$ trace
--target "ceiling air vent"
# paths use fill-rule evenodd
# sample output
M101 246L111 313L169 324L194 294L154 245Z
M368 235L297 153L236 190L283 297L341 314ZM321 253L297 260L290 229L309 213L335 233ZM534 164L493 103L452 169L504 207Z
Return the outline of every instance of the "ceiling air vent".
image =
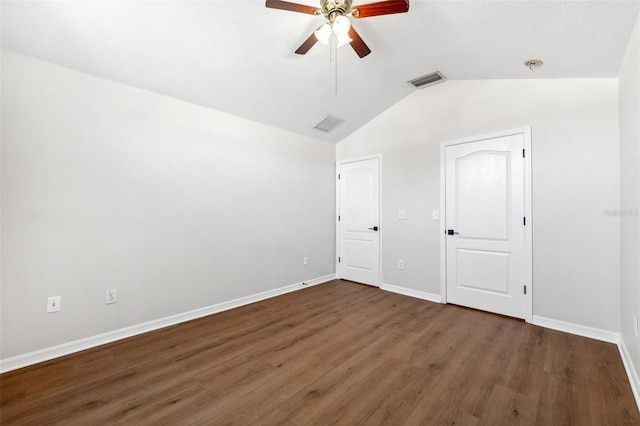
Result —
M439 72L435 72L409 81L409 83L417 87L423 87L435 84L442 82L447 79Z
M328 133L332 131L337 127L344 122L344 120L330 115L327 116L327 117L317 124L314 128Z

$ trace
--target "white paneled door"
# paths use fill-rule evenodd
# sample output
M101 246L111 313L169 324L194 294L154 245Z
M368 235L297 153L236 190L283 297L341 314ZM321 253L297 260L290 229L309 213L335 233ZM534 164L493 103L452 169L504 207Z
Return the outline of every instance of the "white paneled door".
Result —
M526 286L530 283L530 250L527 245L525 193L526 174L524 134L520 133L465 143L445 146L445 186L446 296L448 302L519 318L526 318L530 301Z
M380 284L380 158L372 158L358 161L338 163L338 207L337 254L338 258L337 269L337 274L339 278L376 286Z

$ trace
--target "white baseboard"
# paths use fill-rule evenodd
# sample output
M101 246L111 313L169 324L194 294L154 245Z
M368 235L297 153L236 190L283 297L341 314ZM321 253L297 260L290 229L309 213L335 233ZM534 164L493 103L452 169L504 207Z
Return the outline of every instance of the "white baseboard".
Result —
M97 335L66 343L5 359L0 360L0 373L6 372L35 364L130 337L206 316L299 290L335 279L335 273L325 276L263 292L216 304L186 312Z
M618 346L623 363L628 376L633 393L639 410L640 410L640 379L632 361L624 340L620 339Z
M568 333L611 343L618 344L620 340L620 334L616 332L600 329L554 319L534 315L532 319L532 324Z
M437 294L430 293L412 289L389 284L383 284L379 288L383 290L404 295L425 300L434 302L441 303L441 296Z

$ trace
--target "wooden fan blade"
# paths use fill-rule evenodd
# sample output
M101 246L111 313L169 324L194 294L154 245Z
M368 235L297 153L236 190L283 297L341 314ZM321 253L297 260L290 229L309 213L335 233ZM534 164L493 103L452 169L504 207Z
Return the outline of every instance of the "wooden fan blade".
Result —
M316 44L317 40L315 33L312 33L295 52L297 54L303 55L305 54Z
M268 8L272 8L277 9L314 15L315 14L319 14L321 13L319 9L315 7L279 0L266 0L265 6Z
M409 0L388 0L374 3L357 6L352 7L352 16L355 18L363 18L384 15L409 12Z
M352 25L349 30L349 36L352 40L350 44L359 57L362 58L368 55L371 51L353 27Z

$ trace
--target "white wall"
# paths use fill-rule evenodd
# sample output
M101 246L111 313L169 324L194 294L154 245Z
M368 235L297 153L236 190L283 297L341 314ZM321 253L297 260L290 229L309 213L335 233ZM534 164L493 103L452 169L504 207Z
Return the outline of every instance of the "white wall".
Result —
M619 77L620 107L620 145L621 201L620 208L622 212L620 220L621 226L621 335L637 374L640 373L640 340L635 334L633 328L633 315L640 320L640 218L638 214L640 206L640 19L635 28L622 65Z
M383 279L385 283L436 294L440 294L439 223L431 220L431 210L439 209L439 142L532 125L533 183L534 315L617 332L619 328L620 295L619 290L619 218L605 216L605 210L619 206L619 163L617 79L570 79L565 80L512 80L450 81L417 91L376 118L337 145L337 158L341 160L374 153L382 153L383 241ZM396 218L398 209L407 210L408 220L399 222ZM396 270L395 259L405 259L405 271Z
M2 343L2 359L151 320L334 273L335 145L306 138L174 99L79 73L5 50L2 55ZM46 297L62 295L62 312L45 314ZM105 306L105 289L117 287L119 303ZM309 266L303 266L302 256L309 256Z
M178 313L333 273L334 255L334 146L173 99L83 74L4 50L2 58L2 359ZM615 331L620 329L620 299L624 316L638 311L638 239L620 240L620 219L604 215L620 205L620 193L638 193L637 159L628 156L638 152L638 100L623 94L637 89L638 28L621 74L620 91L622 153L618 143L618 83L616 79L451 81L415 92L335 147L337 160L383 153L383 282L436 294L440 291L438 222L431 220L431 210L439 208L439 143L443 141L531 125L533 130L534 315ZM62 295L62 313L44 314L46 296ZM637 341L629 338L629 325L623 321L623 335L636 359L640 352ZM119 303L104 306L104 289L118 288ZM408 210L407 221L396 220L398 209ZM619 264L621 246L623 263L621 296ZM395 261L405 259L405 271L397 271ZM623 218L621 227L636 226L631 218ZM622 183L619 174L620 153L623 159ZM310 266L302 266L302 256L309 256Z

